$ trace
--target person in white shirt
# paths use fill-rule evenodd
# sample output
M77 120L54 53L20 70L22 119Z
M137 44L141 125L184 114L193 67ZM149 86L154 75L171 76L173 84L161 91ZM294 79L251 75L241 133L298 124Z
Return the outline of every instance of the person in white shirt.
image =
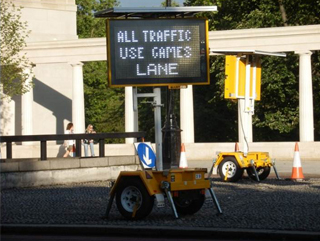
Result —
M73 156L73 154L75 148L75 141L73 140L66 140L65 142L66 148L66 152L63 157L68 157L70 153L71 154L72 154L71 156ZM68 123L67 127L66 128L65 134L73 134L73 123Z

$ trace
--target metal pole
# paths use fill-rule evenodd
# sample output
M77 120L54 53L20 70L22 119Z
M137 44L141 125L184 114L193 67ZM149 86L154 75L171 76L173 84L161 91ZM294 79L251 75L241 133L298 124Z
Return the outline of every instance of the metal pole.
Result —
M166 117L164 126L162 130L163 134L163 168L166 169L177 168L179 165L180 154L181 142L181 129L178 127L174 113L174 103L173 98L174 100L173 92L169 90L169 96L166 96L169 98L167 110L167 115Z
M6 153L7 151L6 156L7 156L6 159L12 159L12 142L8 141L6 144Z
M100 139L99 142L99 157L104 157L105 155L105 148L104 150L105 146L105 140L104 139Z
M81 143L81 139L76 139L76 157L81 157L81 150L82 146Z
M245 90L244 109L243 111L242 109L244 116L244 137L245 141L244 148L244 156L247 156L248 152L249 132L249 119L251 110L250 105L250 98L249 100L250 94L250 73L251 67L249 59L249 55L246 55L246 73Z
M134 132L138 132L139 131L138 118L138 102L137 91L137 87L133 87L133 110L134 126ZM136 138L135 140L137 140Z
M162 150L162 140L161 121L161 89L158 87L153 89L153 91L155 95L154 100L155 105L154 106L154 111L155 131L155 135L156 153L156 167L157 171L163 171L163 167Z
M47 160L47 142L45 141L41 141L40 144L41 142L40 147L41 151L40 151L41 153L40 154L42 162L43 160Z

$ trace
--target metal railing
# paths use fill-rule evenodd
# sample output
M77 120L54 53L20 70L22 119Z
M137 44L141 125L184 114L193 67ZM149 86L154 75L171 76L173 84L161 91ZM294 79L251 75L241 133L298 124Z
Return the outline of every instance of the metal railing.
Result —
M123 132L119 133L109 133L75 134L68 134L46 135L31 135L9 136L0 136L0 143L6 143L6 159L12 159L12 142L33 142L40 141L40 160L47 160L47 141L71 140L75 140L76 152L76 157L81 157L81 140L86 139L92 139L98 141L99 145L99 157L105 157L105 151L104 147L105 143L105 139L128 138L136 138L140 139L145 137L145 132Z

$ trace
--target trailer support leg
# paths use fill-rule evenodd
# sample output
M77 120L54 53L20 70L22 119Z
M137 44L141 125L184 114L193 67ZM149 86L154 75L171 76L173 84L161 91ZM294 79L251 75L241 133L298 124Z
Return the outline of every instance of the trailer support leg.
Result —
M211 179L212 171L213 173L214 166L216 162L216 158L214 158L213 161L212 165L208 174L208 179Z
M272 165L277 178L279 181L281 179L278 174L275 163L275 161L273 158L272 161L273 165Z
M108 203L106 212L104 218L107 219L108 219L109 215L113 202L115 195L115 193L114 193L110 195Z
M171 205L175 218L179 218L178 215L178 213L177 213L175 205L172 198L171 192L169 190L165 189L166 194Z
M257 180L259 183L260 181L257 171L255 167L254 162L252 159L250 162L251 164Z
M209 192L216 207L220 215L221 213L222 215L222 211L220 205L216 196L212 187L210 187L209 190Z
M174 214L175 218L179 218L174 202L170 191L170 183L163 181L161 183L161 187L165 192L170 204Z

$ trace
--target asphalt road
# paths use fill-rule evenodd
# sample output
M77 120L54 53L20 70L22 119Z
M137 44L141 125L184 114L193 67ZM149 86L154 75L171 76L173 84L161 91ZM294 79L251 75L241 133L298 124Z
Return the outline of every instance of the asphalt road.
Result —
M214 189L224 214L218 215L211 199L207 198L201 210L194 215L182 216L178 219L174 218L168 203L165 208L154 207L150 215L145 219L132 222L125 220L119 213L114 203L108 220L102 218L105 212L108 199L109 188L106 182L75 183L75 184L1 190L1 223L2 233L1 240L124 240L150 240L150 236L159 238L151 240L193 240L212 238L226 240L283 240L320 240L320 177L320 163L313 161L302 162L303 171L306 179L300 182L283 179L277 181L273 171L268 179L259 183L250 179L245 178L236 183L225 183L216 177L214 181ZM278 171L283 178L291 177L292 161L282 161L277 163ZM188 167L199 166L198 162L190 161ZM210 162L204 162L201 166L210 168ZM16 233L26 234L28 236L11 235ZM114 237L125 234L130 237ZM104 235L107 229L109 235ZM73 236L65 236L66 233ZM92 235L87 237L86 233ZM50 232L52 236L47 236Z
M1 236L1 241L150 241L148 240L155 241L194 241L199 240L199 238L188 239L182 238L173 238L139 237L119 237L97 236L73 236L45 235L5 235ZM232 241L237 239L214 239L217 241ZM255 241L252 239L242 239L242 241ZM211 239L201 239L203 241L209 241L213 239Z
M1 191L1 226L3 235L12 234L45 234L94 235L127 235L131 237L143 236L163 238L170 237L196 239L200 236L203 240L209 237L230 239L243 238L256 240L278 238L290 240L295 237L299 240L320 240L320 179L316 178L307 179L301 182L296 182L285 180L268 179L260 183L247 178L235 183L224 183L218 179L214 179L214 189L224 214L218 215L211 199L207 199L200 211L193 215L182 216L178 219L174 218L168 203L165 208L154 207L150 215L143 220L127 221L120 215L114 203L108 220L102 218L105 213L109 189L106 182L81 183L43 187L11 189Z

